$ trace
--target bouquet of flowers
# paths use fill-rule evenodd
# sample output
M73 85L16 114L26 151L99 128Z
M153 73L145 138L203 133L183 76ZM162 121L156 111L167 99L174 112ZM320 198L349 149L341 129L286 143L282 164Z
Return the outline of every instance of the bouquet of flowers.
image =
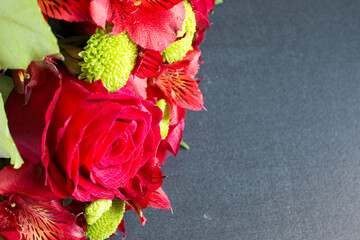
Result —
M146 220L142 210L148 207L171 210L170 202L161 187L164 179L160 166L169 154L176 155L181 144L186 109L198 111L204 109L203 97L198 87L199 81L195 77L198 71L201 52L198 47L204 38L205 30L210 27L208 16L215 4L214 0L0 0L0 135L0 239L84 239L101 240L111 237L117 229L125 233L123 216L125 211L134 210L143 225Z

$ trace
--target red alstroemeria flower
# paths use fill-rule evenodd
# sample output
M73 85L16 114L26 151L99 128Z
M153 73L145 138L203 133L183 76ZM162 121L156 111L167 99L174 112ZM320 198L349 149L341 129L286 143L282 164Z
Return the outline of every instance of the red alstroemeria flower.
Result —
M147 49L151 49L159 51L163 51L175 41L177 36L177 32L182 29L182 24L185 18L185 7L182 0L143 0L139 1L131 0L93 0L90 4L90 13L93 21L98 27L105 28L106 21L114 25L111 33L116 35L126 30L133 42L142 47Z
M39 165L34 165L27 161L21 168L17 170L10 166L5 167L0 173L0 194L6 197L5 201L0 202L0 234L9 239L14 240L38 240L42 239L55 240L61 239L74 240L85 240L84 231L75 223L76 216L72 214L62 206L60 201L52 192L49 187L44 186L44 176L43 171Z
M140 79L144 79L148 78L150 84L155 86L163 93L161 94L158 92L154 94L155 89L152 89L152 97L156 97L160 100L163 95L171 105L174 104L182 108L198 111L204 109L203 97L199 88L198 89L198 84L194 77L197 73L198 69L201 51L199 50L190 50L182 60L171 64L166 64L162 63L162 57L160 53L155 51L144 51L138 59L133 72L133 78L130 78L126 86L133 90L135 85L139 85ZM136 92L142 93L141 87L136 89ZM143 97L147 94L139 94ZM133 83L135 81L139 82L137 84Z
M163 64L160 69L158 73L158 77L152 79L152 84L156 85L163 93L170 104L174 104L182 108L198 111L204 109L204 105L203 98L202 94L194 77L198 71L199 60L200 56L200 50L192 50L194 51L189 51L183 60L170 64Z

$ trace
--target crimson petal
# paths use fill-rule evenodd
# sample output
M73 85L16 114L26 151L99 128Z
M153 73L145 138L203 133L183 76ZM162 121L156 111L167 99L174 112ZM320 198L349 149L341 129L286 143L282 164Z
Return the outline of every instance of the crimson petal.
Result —
M107 15L107 21L114 24L114 26L111 33L114 35L117 35L124 31L127 26L132 22L133 13L137 11L137 7L132 3L128 0L119 1L117 0L109 0L109 5Z
M7 166L0 171L0 194L4 196L10 196L15 193L20 193L25 195L30 196L35 199L39 198L39 199L56 197L47 186L44 185L44 173L42 169L39 165L34 165L26 161L23 166L19 169L15 169L11 166Z
M183 130L185 125L184 121L186 113L186 109L173 105L171 111L171 120L169 126L169 131L168 135L165 139L161 141L157 154L157 160L159 164L162 164L167 156L167 152L169 151L175 156L176 156L179 150L183 134Z
M37 89L39 94L32 96L26 106L23 105L23 98L13 90L10 94L6 103L5 108L8 119L9 128L12 136L22 156L30 156L36 156L35 161L39 161L42 155L42 135L44 128L48 128L47 123L52 114L53 106L57 100L60 88L60 81L54 79L58 79L58 76L52 74L52 78L43 84L49 87L42 87ZM36 106L37 111L36 115L32 110L33 108L30 106ZM12 110L14 109L19 109L16 111Z
M182 25L185 17L185 7L183 2L182 2L167 10L156 10L140 6L137 10L132 16L133 20L126 28L127 31L132 41L144 48L158 51L162 52L174 42L176 41L177 32L182 29Z
M146 50L138 57L136 65L133 70L133 73L136 77L141 78L156 77L158 72L159 68L163 61L163 58L160 52L152 50Z
M106 24L108 10L109 2L111 0L92 0L90 3L90 15L92 20L97 26L102 28L103 29L105 28L105 24Z
M200 50L192 50L188 51L185 57L180 61L171 64L171 67L175 69L183 69L184 73L189 76L195 76L198 72L199 68L199 64L201 52Z
M125 88L129 89L138 97L145 99L147 99L147 95L146 90L148 85L147 84L147 80L145 79L139 78L131 74L125 86Z
M163 188L160 188L150 194L150 197L149 206L154 208L163 209L167 209L171 210L171 204L166 194L162 189Z
M152 8L157 10L162 9L169 9L181 2L184 0L139 0L141 1L141 5L145 7Z
M89 8L90 0L37 0L43 13L50 17L54 18L68 21L72 22L89 21L90 19Z

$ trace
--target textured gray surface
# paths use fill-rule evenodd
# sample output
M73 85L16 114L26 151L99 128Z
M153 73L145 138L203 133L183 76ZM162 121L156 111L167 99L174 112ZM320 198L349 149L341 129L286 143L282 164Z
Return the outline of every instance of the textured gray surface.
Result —
M340 0L315 1L311 0L225 0L224 4L215 7L215 14L210 17L214 23L202 47L204 63L198 76L207 75L201 86L208 112L188 112L184 138L191 146L191 151L181 151L176 159L170 158L163 168L166 176L164 187L172 203L174 215L164 210L146 209L147 225L142 227L133 211L125 213L127 240L140 239L207 239L252 240L263 239L280 240L297 239L353 240L360 239L360 15L360 1Z

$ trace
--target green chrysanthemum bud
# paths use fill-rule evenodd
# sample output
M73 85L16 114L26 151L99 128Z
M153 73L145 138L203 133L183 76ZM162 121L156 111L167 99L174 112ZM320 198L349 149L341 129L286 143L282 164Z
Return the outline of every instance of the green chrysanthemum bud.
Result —
M86 217L88 224L86 230L86 236L91 240L103 240L110 237L115 232L123 217L125 210L125 201L115 197L114 201L109 200L111 205L107 211L103 212L97 220L90 225L87 214ZM96 209L96 204L93 203L86 207L85 214L88 208L94 208L89 212L94 212L99 213L103 211L107 206L107 202L100 202L98 205L99 210ZM100 201L102 200L98 200L94 202Z
M110 34L106 34L104 30L97 29L96 33L92 35L88 41L84 51L80 53L80 55L84 61L80 63L82 73L79 75L79 79L84 79L91 82L101 79L104 86L111 92L116 91L125 85L133 68L134 68L137 55L137 45L133 42L131 40L125 31L115 36Z
M90 204L86 206L85 211L86 220L89 225L94 224L105 212L109 210L112 205L112 200L99 199L90 203Z
M196 23L195 14L193 11L191 4L186 0L184 1L186 13L185 19L182 26L182 31L179 31L177 37L181 37L185 34L187 35L186 36L179 40L175 42L166 49L164 51L162 54L164 59L165 60L170 63L171 63L182 60L183 59L188 51L193 49L192 46L192 41L194 37L194 35L196 31Z
M81 74L81 68L79 64L83 59L79 56L80 51L81 53L81 48L69 45L63 44L59 44L61 52L61 53L64 57L64 64L69 73L74 76L79 76L77 75Z
M160 123L159 125L160 127L161 135L162 139L165 139L167 137L169 129L169 124L171 117L171 111L168 103L163 99L161 99L155 104L162 110L163 114L163 118Z

